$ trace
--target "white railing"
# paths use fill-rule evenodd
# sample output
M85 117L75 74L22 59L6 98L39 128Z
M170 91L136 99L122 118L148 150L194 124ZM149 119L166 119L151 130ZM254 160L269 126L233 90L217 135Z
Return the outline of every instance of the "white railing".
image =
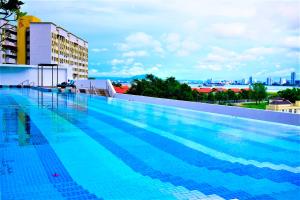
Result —
M110 80L76 80L75 83L77 90L82 89L87 89L92 90L101 89L106 91L109 97L114 97L116 93L116 92Z
M110 80L108 79L106 82L106 89L108 93L109 97L114 97L116 93L116 92Z

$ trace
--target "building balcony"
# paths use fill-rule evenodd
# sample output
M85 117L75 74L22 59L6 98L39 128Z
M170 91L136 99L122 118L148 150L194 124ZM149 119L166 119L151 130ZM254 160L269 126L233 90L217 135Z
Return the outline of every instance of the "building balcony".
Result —
M3 46L8 46L15 47L18 45L14 42L10 41L6 39L6 41L5 39L2 43Z
M16 35L17 34L17 30L16 26L11 25L7 25L3 27L2 26L2 30L5 30L3 31L8 32Z
M16 51L9 50L5 50L4 53L5 55L13 57L16 57L17 55Z
M16 64L17 61L16 58L12 58L6 57L7 58L3 59L4 63L9 64Z
M11 34L7 37L7 39L15 41L17 41L17 35Z

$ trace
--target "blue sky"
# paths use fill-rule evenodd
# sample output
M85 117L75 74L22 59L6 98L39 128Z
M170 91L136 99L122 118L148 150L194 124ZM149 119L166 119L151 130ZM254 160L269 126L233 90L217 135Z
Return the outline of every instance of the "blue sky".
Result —
M300 1L287 1L253 0L243 1L233 0L229 1L217 0L81 0L24 0L23 10L40 18L44 21L51 21L85 39L89 42L89 76L131 76L140 74L151 73L161 77L174 76L179 79L238 79L247 78L251 75L256 79L265 80L266 76L277 77L289 77L292 71L296 71L299 80L300 64L299 60L300 54Z

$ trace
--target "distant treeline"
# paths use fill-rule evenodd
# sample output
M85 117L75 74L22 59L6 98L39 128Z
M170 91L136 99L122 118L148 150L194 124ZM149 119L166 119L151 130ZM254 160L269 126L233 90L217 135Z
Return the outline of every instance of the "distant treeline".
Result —
M228 103L237 102L241 100L247 100L245 101L253 100L258 103L266 99L267 97L266 87L260 83L256 83L252 85L250 90L241 89L241 91L237 93L229 89L225 91L221 91L215 90L209 93L201 93L197 91L192 89L189 85L185 83L181 83L173 77L171 77L164 79L159 78L149 73L144 79L135 79L131 84L131 86L127 92L128 94L139 95L180 100L193 101L204 102L225 104Z

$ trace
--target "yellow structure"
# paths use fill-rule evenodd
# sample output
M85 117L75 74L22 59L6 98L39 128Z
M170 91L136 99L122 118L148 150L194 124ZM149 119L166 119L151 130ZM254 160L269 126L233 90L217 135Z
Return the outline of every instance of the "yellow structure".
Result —
M268 105L266 109L269 110L277 111L281 112L285 112L297 114L300 114L300 101L296 101L295 104L293 104L289 101L284 99L277 98L277 99L272 100L270 104Z
M26 32L29 27L31 22L40 22L42 21L38 18L33 16L23 16L18 20L17 37L17 64L26 64L26 47L27 43L26 39Z

